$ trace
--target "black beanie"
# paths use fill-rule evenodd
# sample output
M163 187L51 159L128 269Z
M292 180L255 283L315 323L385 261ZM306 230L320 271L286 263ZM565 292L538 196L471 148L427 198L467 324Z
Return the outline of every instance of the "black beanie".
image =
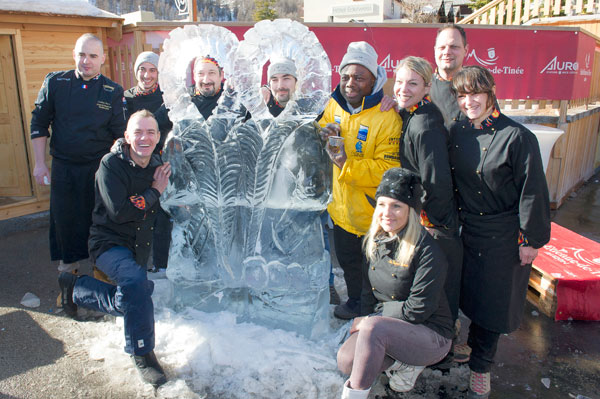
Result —
M403 168L398 167L387 170L384 174L376 192L376 199L381 196L392 198L402 202L413 208L417 208L420 181L418 176L412 172Z

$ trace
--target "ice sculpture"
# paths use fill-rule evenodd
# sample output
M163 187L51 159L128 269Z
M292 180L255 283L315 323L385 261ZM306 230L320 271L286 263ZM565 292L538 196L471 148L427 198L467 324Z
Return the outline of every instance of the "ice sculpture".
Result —
M175 221L167 275L173 286L175 306L189 306L206 311L228 310L237 313L239 321L251 321L316 337L328 329L328 291L329 255L324 248L319 215L330 199L331 165L320 140L314 120L329 98L331 67L327 56L314 34L301 24L290 20L260 21L247 32L239 46L233 34L224 28L209 25L187 26L174 30L166 41L159 65L159 79L174 128L167 141L163 158L171 162L173 175L161 201ZM211 55L224 68L226 87L212 116L205 121L191 102L187 85L191 60L199 55ZM273 55L282 55L297 61L298 83L294 98L277 118L273 118L263 102L260 90L263 66ZM252 114L251 119L246 120L243 106Z

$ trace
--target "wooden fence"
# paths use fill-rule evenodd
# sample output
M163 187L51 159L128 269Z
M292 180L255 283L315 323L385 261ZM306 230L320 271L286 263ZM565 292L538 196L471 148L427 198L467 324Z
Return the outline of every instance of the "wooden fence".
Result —
M462 24L516 25L524 24L533 19L540 18L547 18L557 16L567 16L600 13L600 0L494 0L457 23Z

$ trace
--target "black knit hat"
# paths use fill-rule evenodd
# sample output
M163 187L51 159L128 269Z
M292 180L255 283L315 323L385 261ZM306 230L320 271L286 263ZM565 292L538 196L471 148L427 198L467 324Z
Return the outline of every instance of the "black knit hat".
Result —
M407 204L412 208L416 208L418 201L418 195L420 187L420 181L418 176L412 172L403 168L398 167L390 169L385 172L376 192L376 199L381 196L392 198Z

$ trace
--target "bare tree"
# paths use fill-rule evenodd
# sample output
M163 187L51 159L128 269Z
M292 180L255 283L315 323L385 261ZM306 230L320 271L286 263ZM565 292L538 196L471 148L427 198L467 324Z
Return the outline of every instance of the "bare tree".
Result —
M431 9L430 2L423 0L401 0L402 8L402 16L407 19L414 23L433 23L437 22L437 10Z

